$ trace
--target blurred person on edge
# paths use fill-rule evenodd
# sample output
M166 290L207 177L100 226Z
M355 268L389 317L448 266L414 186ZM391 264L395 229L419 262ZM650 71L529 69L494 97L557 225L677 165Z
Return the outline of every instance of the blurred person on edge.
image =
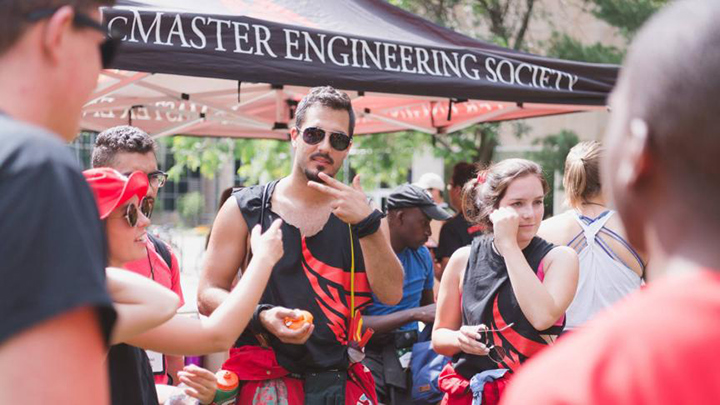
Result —
M109 400L108 372L104 360L115 316L106 285L105 237L91 193L67 144L78 134L82 107L95 87L101 67L110 61L115 45L101 24L99 7L113 4L108 0L2 0L0 4L0 216L0 280L0 320L0 404L107 404Z
M639 32L631 45L610 101L611 111L604 142L607 150L602 166L603 183L609 193L609 201L619 214L631 244L648 254L650 283L587 323L585 327L561 339L557 345L531 361L516 377L507 392L504 404L664 404L681 405L717 404L720 397L720 324L717 319L720 312L720 212L720 166L717 161L720 153L720 105L716 102L720 89L720 3L714 0L694 1L683 0L671 3L651 18Z

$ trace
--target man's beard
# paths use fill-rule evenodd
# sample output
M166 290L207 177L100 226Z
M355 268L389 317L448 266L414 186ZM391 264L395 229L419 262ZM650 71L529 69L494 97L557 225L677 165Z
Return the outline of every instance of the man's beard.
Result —
M336 172L331 172L327 170L332 168L329 166L319 165L317 170L313 171L306 167L302 169L306 177L310 181L314 181L320 183L324 183L324 181L318 176L321 171L331 177L335 176ZM335 162L329 155L317 153L310 156L310 162L316 157L321 157L329 161L331 165Z
M331 177L334 177L335 174L330 172L326 171L324 167L322 167L322 168L316 171L312 171L306 168L304 169L304 173L306 177L309 181L312 181L320 183L326 183L319 177L319 173L322 172L326 174Z

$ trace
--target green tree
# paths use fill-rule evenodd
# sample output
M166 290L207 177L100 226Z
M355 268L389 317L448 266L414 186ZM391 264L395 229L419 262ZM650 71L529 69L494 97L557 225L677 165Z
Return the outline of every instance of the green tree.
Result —
M445 27L461 31L463 27L459 22L470 17L474 23L487 27L490 33L490 38L481 38L512 49L524 49L526 34L531 20L534 14L537 0L403 0L390 0L390 3L427 19ZM472 10L472 15L468 16L465 12L468 8ZM466 32L464 33L473 36L474 32Z
M596 17L619 29L622 35L629 41L649 17L651 16L666 4L669 0L586 0L591 6L591 13Z
M560 58L588 62L618 64L622 62L627 46L634 35L650 16L666 4L669 0L584 0L590 12L597 18L616 28L625 40L625 44L620 48L612 46L607 46L599 42L588 45L582 43L564 33L554 32L548 43L547 55Z
M435 155L444 159L446 166L451 167L457 163L462 161L476 163L488 164L493 158L495 149L498 143L500 124L494 123L481 123L473 126L465 130L447 135L437 135L432 138Z
M614 46L607 46L598 42L591 45L586 45L564 33L553 32L547 51L547 55L562 59L580 61L594 63L603 63L620 64L624 56L624 51Z
M200 225L201 216L204 210L205 201L203 195L198 192L191 192L180 197L178 201L178 210L184 224L192 227Z
M518 50L524 49L524 44L525 38L530 21L533 15L536 0L477 0L473 2L473 9L476 15L484 17L485 22L489 23L489 29L493 36L491 40L499 45Z
M212 179L221 167L236 159L241 162L237 172L245 184L255 184L268 181L271 179L285 176L290 173L291 162L290 147L288 142L281 140L210 138L176 136L162 142L167 142L175 159L175 164L168 172L171 178L176 181L183 172L187 169L194 171L199 170L202 176Z
M412 131L387 134L374 134L355 137L353 143L353 148L349 157L349 162L353 172L360 175L363 187L369 190L381 186L394 186L407 181L409 170L411 166L414 152L418 147L427 144L428 135ZM345 176L337 176L340 180Z
M175 181L177 181L182 173L187 169L194 171L199 170L202 176L213 179L215 175L220 167L224 164L232 157L233 141L227 138L213 138L181 136L175 136L168 139L163 139L162 142L166 142L174 156L175 162L174 166L168 170L169 177Z
M292 157L290 151L290 142L279 140L242 139L235 142L235 158L241 162L237 172L242 178L244 184L248 185L264 183L274 179L286 176L290 173L291 169Z
M525 40L529 24L535 12L535 0L397 0L391 0L392 4L451 29L462 30L457 22L468 16L456 15L456 10L464 10L468 8L472 10L472 20L476 23L487 27L491 37L482 39L489 40L499 45L516 49L524 49ZM447 167L452 167L456 163L462 161L488 163L493 159L499 141L500 123L482 123L451 134L440 134L425 138L425 146L429 140L437 157L443 158ZM521 122L513 124L516 136L522 136L527 127ZM383 146L383 150L398 155L400 151L390 150L391 144L389 148ZM465 33L472 36L472 32Z
M407 0L390 0L390 3L417 15L423 16L440 25L451 28L457 28L456 23L458 20L454 14L454 10L456 6L464 3L464 0L433 0L429 1Z

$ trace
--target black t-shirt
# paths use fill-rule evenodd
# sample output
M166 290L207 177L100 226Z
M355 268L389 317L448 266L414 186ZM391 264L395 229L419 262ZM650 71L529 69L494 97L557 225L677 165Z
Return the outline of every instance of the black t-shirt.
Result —
M335 369L346 369L349 364L346 345L350 308L351 241L348 225L331 214L328 221L319 233L311 237L302 237L298 228L286 223L282 225L284 255L273 269L266 289L260 302L288 308L305 309L313 314L315 329L305 345L285 344L273 336L269 336L271 345L281 366L294 373ZM250 230L260 222L261 200L264 186L255 186L242 189L233 194ZM355 262L355 307L360 311L372 302L372 296L366 274L358 237L354 232L352 240ZM268 203L264 211L263 229L267 229L273 221L279 217ZM259 344L248 328L238 340L237 346ZM269 201L276 183L270 183L265 201Z
M108 355L109 377L110 375L112 405L158 405L158 399L151 366L145 351L136 347L125 344L119 344L111 347Z
M43 130L0 115L0 298L0 344L9 338L37 324L74 309L88 306L96 308L102 329L107 340L115 319L115 312L105 284L106 238L91 191L66 145L58 138Z
M445 258L449 258L457 250L462 247L469 245L474 237L480 235L479 231L473 229L462 214L458 214L444 223L441 229L439 239L438 246L435 252L435 257L438 262Z

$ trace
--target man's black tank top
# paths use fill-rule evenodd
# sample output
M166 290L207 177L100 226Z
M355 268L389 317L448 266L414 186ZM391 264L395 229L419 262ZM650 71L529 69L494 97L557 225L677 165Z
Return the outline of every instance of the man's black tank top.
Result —
M544 331L537 331L527 319L520 308L512 288L504 259L492 247L493 236L485 235L474 239L471 245L471 250L464 276L461 300L462 304L462 325L476 325L483 324L492 329L500 329L511 323L515 323L512 327L501 332L488 333L489 344L503 347L507 355L500 364L496 363L487 356L482 356L460 353L454 356L453 363L456 372L469 379L479 372L492 369L506 368L512 371L529 357L547 345L541 334L559 334L565 325L554 326ZM531 268L537 274L541 261L555 246L536 236L527 247L522 251Z
M304 345L284 344L271 334L269 343L275 352L279 364L294 374L320 370L347 369L349 364L346 346L350 314L351 239L348 225L332 214L320 232L313 236L304 238L296 227L286 223L282 225L284 255L273 269L268 284L260 302L284 307L308 310L314 317L315 331ZM264 217L262 222L263 230L267 229L273 221L279 217L271 208L270 201L277 182L267 184L265 209L261 210L264 185L241 189L233 194L250 231L260 220L261 211ZM357 235L353 233L352 240L355 259L355 308L361 310L371 303L372 297L365 270L362 252ZM237 341L236 346L260 344L247 328Z

